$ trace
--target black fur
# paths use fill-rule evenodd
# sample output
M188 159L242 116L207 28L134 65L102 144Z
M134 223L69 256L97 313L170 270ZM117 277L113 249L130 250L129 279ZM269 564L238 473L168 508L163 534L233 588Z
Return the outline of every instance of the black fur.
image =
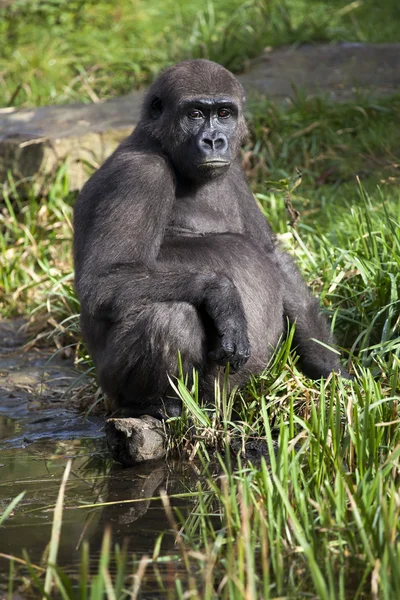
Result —
M176 408L167 375L177 373L177 355L180 350L185 371L190 374L194 366L199 371L202 393L206 400L213 395L214 379L219 365L231 364L233 384L241 384L266 366L287 322L296 322L295 338L304 372L315 379L341 370L337 355L311 339L315 338L330 346L333 342L328 325L290 257L276 247L271 228L256 205L241 166L239 150L247 132L243 114L244 91L231 73L219 65L205 60L184 61L165 71L152 86L145 100L141 118L136 128L85 185L75 207L75 235L74 252L77 290L82 306L81 321L83 334L96 365L100 385L116 405L131 415L173 413Z

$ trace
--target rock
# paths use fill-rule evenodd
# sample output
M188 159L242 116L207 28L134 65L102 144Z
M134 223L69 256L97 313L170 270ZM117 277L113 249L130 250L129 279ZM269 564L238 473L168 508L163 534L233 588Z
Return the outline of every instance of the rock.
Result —
M140 418L111 418L106 421L105 429L107 444L114 459L125 466L129 466L146 461L159 459L165 456L166 452L166 438L164 430L163 423L157 419L147 415Z
M0 183L7 185L7 172L11 172L15 181L26 182L27 186L33 186L36 194L44 193L54 179L55 171L65 162L71 191L80 189L93 170L102 164L122 140L130 134L139 117L140 108L144 92L136 92L109 101L88 105L82 104L60 105L41 107L32 110L0 109Z
M304 91L307 95L326 94L337 101L341 101L351 99L360 92L374 97L397 92L400 88L400 44L380 44L342 43L283 47L272 51L266 51L259 57L251 61L248 72L238 77L247 92L255 91L274 100L284 100L295 97L297 89Z
M48 183L52 181L56 169L65 161L71 190L80 189L92 170L100 165L137 123L144 91L139 91L111 100L90 105L78 104L45 107L29 110L20 110L12 108L0 109L0 183L7 184L7 172L11 171L15 180L26 181L27 186L33 186L36 193L45 192ZM345 43L283 47L272 51L267 51L250 63L246 73L238 77L249 95L255 92L278 102L296 96L296 88L301 88L308 96L322 92L339 101L353 97L358 90L375 96L393 93L400 88L400 44L377 44Z

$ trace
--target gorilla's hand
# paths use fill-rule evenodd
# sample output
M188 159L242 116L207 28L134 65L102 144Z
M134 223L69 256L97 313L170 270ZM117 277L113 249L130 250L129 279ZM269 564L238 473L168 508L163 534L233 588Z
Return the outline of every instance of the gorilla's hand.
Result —
M231 371L236 372L246 363L250 356L250 345L247 330L247 322L242 302L238 291L232 280L226 276L214 273L206 289L205 298L205 306L208 313L213 320L220 339L220 347L209 353L209 358L218 364L225 365L229 362L231 366Z
M249 341L245 330L240 331L239 329L234 328L222 336L219 348L209 353L209 358L218 364L223 366L230 362L230 370L233 374L240 369L248 360L250 358L251 350Z
M222 312L215 321L220 340L220 345L217 349L210 352L208 356L213 361L220 365L225 366L229 361L232 374L237 371L250 359L251 349L247 329L247 323L240 297L236 297L237 293L236 287L232 285L231 293L228 297L228 301L224 304Z

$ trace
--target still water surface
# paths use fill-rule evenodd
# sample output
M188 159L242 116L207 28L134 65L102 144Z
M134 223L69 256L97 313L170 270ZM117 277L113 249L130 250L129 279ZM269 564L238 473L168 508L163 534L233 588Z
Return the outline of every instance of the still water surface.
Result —
M27 551L32 562L39 565L43 563L42 557L50 538L53 513L61 479L67 460L72 459L72 471L67 486L58 564L69 574L77 575L82 541L87 540L90 544L90 554L93 572L97 571L97 561L105 528L111 525L114 543L128 541L129 549L138 559L143 553L151 556L159 534L168 530L165 512L160 501L147 499L158 495L160 488L166 489L170 494L184 492L193 489L197 476L190 465L177 462L160 461L126 469L112 462L105 447L101 419L86 420L72 412L67 433L63 430L63 419L53 414L53 418L32 424L32 415L20 415L18 420L0 413L0 513L19 492L25 491L25 496L0 531L0 552L22 558L22 548ZM5 589L9 572L9 561L0 558L0 588ZM162 547L163 554L175 553L174 543L171 535L166 535ZM156 591L158 587L150 572L146 576L146 591ZM184 511L191 499L174 502ZM88 508L84 505L110 502L117 504ZM74 437L72 425L75 419L79 436ZM136 503L119 503L131 499L139 499ZM43 417L36 414L34 421ZM37 435L32 431L37 426Z

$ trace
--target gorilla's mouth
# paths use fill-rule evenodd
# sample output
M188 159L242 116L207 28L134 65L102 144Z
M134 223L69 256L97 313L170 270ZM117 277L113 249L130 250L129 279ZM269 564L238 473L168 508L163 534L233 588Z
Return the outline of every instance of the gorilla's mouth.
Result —
M227 166L231 163L228 160L215 158L216 159L209 159L201 162L199 166L201 168L216 168L226 166Z

